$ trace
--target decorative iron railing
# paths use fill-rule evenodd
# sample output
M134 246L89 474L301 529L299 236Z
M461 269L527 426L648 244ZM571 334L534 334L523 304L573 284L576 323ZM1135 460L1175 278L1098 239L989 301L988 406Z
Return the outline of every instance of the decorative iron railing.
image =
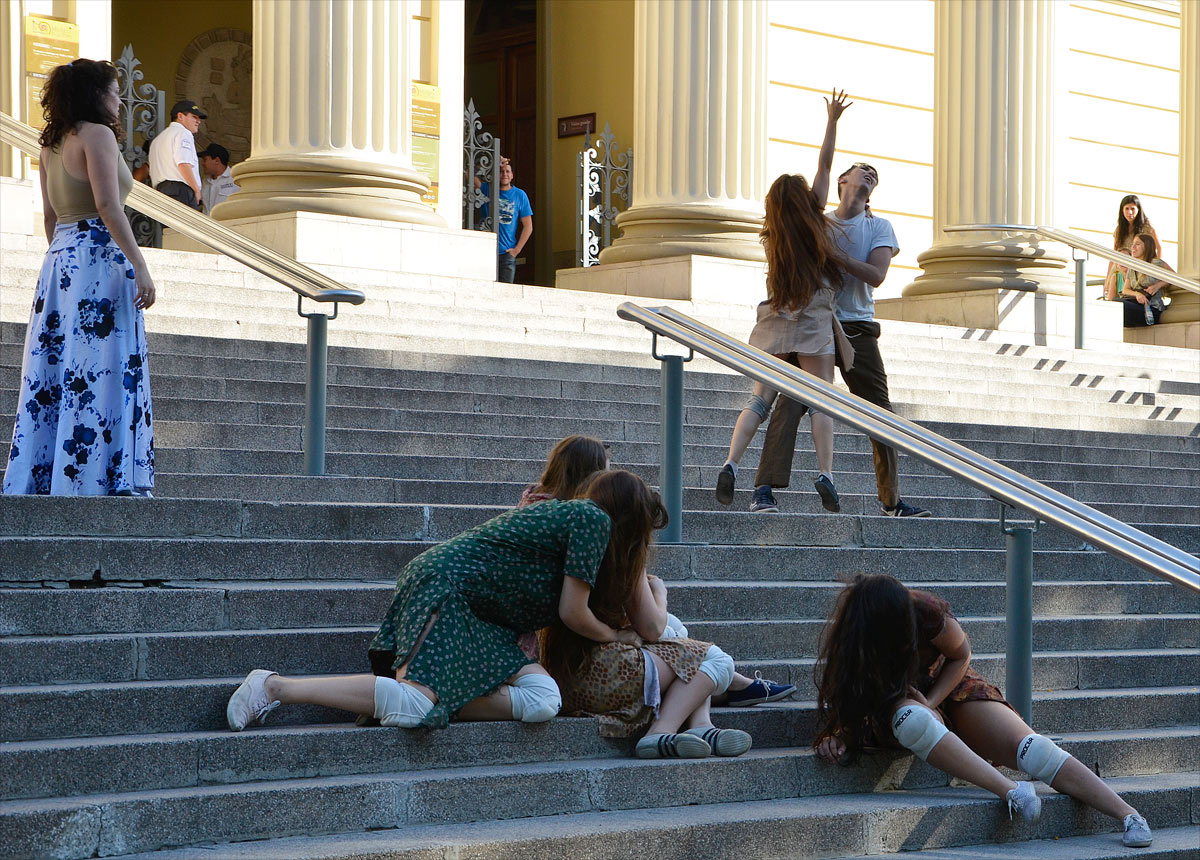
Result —
M167 124L165 92L150 83L141 83L145 73L139 68L140 62L134 55L132 44L127 44L116 62L120 100L118 119L123 133L120 145L121 154L132 171L147 163L150 143ZM127 206L126 210L136 241L140 246L161 247L162 224Z
M631 147L620 153L615 138L608 123L593 144L589 134L578 159L576 193L579 222L576 238L576 261L579 268L596 265L601 250L611 245L616 216L629 205L633 156ZM619 199L625 204L619 209L616 204Z
M495 231L494 213L498 212L499 191L500 139L484 130L472 98L464 110L464 166L463 229ZM485 182L488 186L488 194L484 193L481 187ZM485 216L482 211L485 204L488 208Z

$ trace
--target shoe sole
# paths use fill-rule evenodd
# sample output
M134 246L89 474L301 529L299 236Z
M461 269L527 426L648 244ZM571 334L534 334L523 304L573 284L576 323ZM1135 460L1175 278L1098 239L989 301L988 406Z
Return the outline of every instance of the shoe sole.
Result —
M749 707L761 704L779 701L792 695L798 690L794 687L784 692L775 694L770 696L744 700L737 702L727 702L724 707Z
M714 755L721 757L736 757L744 754L751 749L753 743L752 738L748 733L740 730L722 729L713 734L709 729L708 734L712 739L711 748ZM700 735L693 735L698 738L705 739Z
M814 487L820 497L823 508L830 512L840 512L840 501L835 491L824 485L814 483Z
M891 512L885 509L881 509L881 512L884 516L898 518L923 518L932 516L931 512L927 510L923 510L918 513L907 515Z
M1126 841L1122 838L1122 843L1125 847L1136 848L1140 848L1149 847L1152 843L1153 839L1144 840Z
M705 758L711 754L711 748L704 740L696 736L684 733L676 734L675 745L675 755L666 755L660 754L657 742L645 745L639 743L635 749L636 757L644 759L690 758Z
M755 513L763 513L778 512L778 506L751 506L750 512Z
M716 500L721 504L727 506L732 503L734 496L734 490L735 476L727 471L723 470L719 473L715 493Z
M249 721L245 722L240 725L236 724L234 710L235 704L241 704L241 700L249 696L249 690L246 682L243 682L232 695L227 705L226 713L227 723L230 729L235 732L239 732L244 730Z

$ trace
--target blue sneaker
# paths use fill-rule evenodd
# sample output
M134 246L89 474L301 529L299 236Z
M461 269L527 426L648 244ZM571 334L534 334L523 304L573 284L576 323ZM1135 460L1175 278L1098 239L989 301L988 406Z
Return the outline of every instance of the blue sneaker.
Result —
M751 512L778 512L778 505L769 486L763 485L754 489L750 509Z
M840 512L840 501L836 490L830 478L826 475L822 473L813 482L825 510L831 512Z
M895 517L918 518L927 517L931 516L930 511L905 502L900 499L895 506L891 507L881 506L881 512L886 516Z
M747 707L783 699L795 693L797 689L795 685L787 684L781 684L762 678L760 673L756 671L754 680L746 688L736 691L730 689L727 693L727 705L731 707Z

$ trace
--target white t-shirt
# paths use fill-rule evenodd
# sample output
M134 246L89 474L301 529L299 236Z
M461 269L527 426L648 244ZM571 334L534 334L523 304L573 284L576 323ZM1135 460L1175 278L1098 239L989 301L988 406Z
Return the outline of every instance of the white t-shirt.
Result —
M178 167L179 164L190 164L195 178L199 181L200 173L194 138L191 131L176 121L167 126L154 140L150 148L149 159L151 182L155 186L164 181L186 182Z
M202 183L202 192L201 199L204 205L205 213L211 214L212 209L232 194L239 190L239 186L232 179L230 167L226 167L223 173L215 179L211 179L206 176Z
M894 258L899 252L898 242L890 221L877 216L868 217L865 211L852 218L842 221L833 211L825 215L831 224L830 234L844 255L865 263L874 249L881 247L890 247ZM863 321L872 320L874 316L873 286L845 272L834 312L840 321Z

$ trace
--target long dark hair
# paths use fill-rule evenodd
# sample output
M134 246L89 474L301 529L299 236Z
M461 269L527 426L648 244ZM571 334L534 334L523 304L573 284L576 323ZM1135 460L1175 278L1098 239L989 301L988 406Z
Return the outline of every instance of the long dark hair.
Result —
M109 127L119 140L120 134L117 116L109 114L104 102L105 92L117 78L117 71L113 63L80 58L53 69L42 91L40 102L46 124L39 137L39 143L44 147L55 148L68 133L80 122L90 122Z
M1145 232L1136 234L1134 238L1141 241L1143 245L1143 251L1144 257L1138 258L1145 262L1151 262L1157 255L1157 244L1153 235ZM1132 256L1132 247L1130 251Z
M666 527L668 516L659 494L651 489L638 477L626 470L594 472L580 489L579 497L590 499L608 514L613 522L609 542L587 605L601 622L618 629L627 623L625 608L645 567L652 531ZM542 663L561 686L566 686L582 670L596 643L572 631L560 619L541 632L540 652Z
M1152 228L1149 220L1145 213L1140 200L1136 195L1130 194L1123 197L1118 208L1118 218L1116 227L1114 231L1114 247L1120 248L1126 238L1149 232ZM1123 210L1127 203L1134 203L1137 207L1138 211L1132 223L1126 220ZM1157 244L1155 241L1151 246L1157 255Z
M767 257L767 282L770 305L775 311L802 310L819 288L837 287L843 271L836 261L832 241L828 234L829 225L822 213L823 201L817 200L804 177L798 174L783 174L774 181L765 199L765 217L760 236Z
M608 450L604 443L594 438L581 435L571 435L558 442L549 455L545 469L538 482L538 487L556 499L565 500L576 498L579 488L592 473L606 470L608 463Z
M868 741L890 737L890 716L915 679L917 671L916 613L909 589L891 576L859 574L842 590L823 632L814 673L818 694L818 716L814 747L827 737L836 736L846 744L845 764L853 761Z

